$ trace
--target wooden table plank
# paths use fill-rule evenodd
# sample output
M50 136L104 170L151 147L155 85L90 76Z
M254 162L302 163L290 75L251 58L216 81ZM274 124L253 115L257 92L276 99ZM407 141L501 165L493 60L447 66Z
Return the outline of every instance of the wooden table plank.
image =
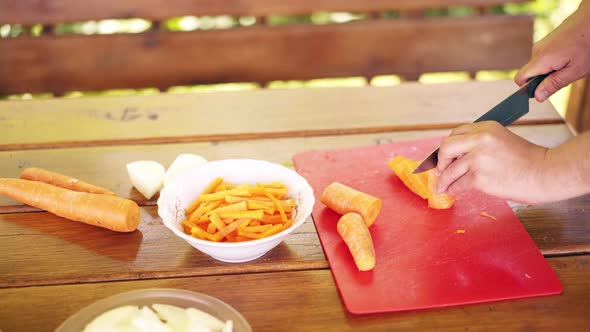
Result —
M147 279L169 277L230 274L252 272L304 270L327 268L327 263L311 218L280 245L262 258L248 263L232 264L219 262L194 249L163 226L154 207L144 207L139 231L127 234L118 233L66 220L47 213L32 213L0 214L0 252L4 253L0 265L0 287L19 287L23 286L121 280ZM525 228L542 253L547 256L590 253L590 195L568 201L544 205L517 208L516 213Z
M103 283L76 285L0 289L0 327L6 331L51 331L71 314L100 298L131 290L154 287L180 288L205 293L228 303L242 313L256 331L428 331L432 330L463 331L587 331L590 324L590 255L547 259L565 287L562 295L478 304L430 310L355 316L346 312L339 297L329 270L306 271L151 280L146 281Z
M502 100L517 88L512 81L493 81L489 82L466 82L443 84L431 84L409 83L391 87L342 88L275 90L263 90L243 92L227 92L178 95L165 94L149 96L104 97L0 102L0 150L30 149L35 148L139 143L143 144L164 142L211 141L237 139L366 133L419 129L453 128L461 123L470 122ZM531 100L531 112L519 123L563 123L550 103L539 104Z
M213 275L275 271L310 270L328 267L314 226L311 218L287 237L285 241L261 258L251 262L236 264L220 262L198 251L167 229L157 215L156 207L142 208L142 218L138 231L130 233L119 233L67 220L45 212L37 213L0 214L0 250L3 254L0 263L0 288L4 287L91 282L114 280L128 280L186 276Z
M168 167L177 155L183 153L193 153L201 155L209 160L215 160L229 158L245 158L262 159L289 165L294 154L309 150L345 148L446 135L449 130L425 130L423 131L406 131L371 134L303 137L234 141L187 143L160 145L122 146L108 147L52 149L42 150L7 151L0 152L0 177L18 177L22 168L32 166L54 170L112 190L120 196L130 198L142 205L154 205L156 198L147 201L132 187L124 164L137 160L155 160ZM516 133L538 144L551 147L561 144L571 137L571 133L565 124L556 125L532 125L511 127ZM4 197L0 196L0 213L36 210Z
M541 250L545 256L576 254L590 254L590 194L584 196L564 201L539 205L527 206L515 206L513 209L533 240Z

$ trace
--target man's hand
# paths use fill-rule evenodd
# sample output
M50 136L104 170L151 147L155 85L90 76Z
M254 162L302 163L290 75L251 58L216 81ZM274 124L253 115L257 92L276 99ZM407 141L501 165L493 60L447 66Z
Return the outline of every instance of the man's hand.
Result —
M531 143L513 133L495 121L487 121L457 127L442 143L438 155L439 159L436 171L440 176L438 186L438 191L454 195L473 189L501 198L526 203L536 203L546 201L548 197L546 191L542 186L544 182L539 180L544 174L543 166L547 149Z
M535 96L537 101L542 102L560 89L590 73L590 38L590 3L583 1L578 10L564 21L559 27L543 39L534 45L531 59L518 73L515 78L515 82L519 85L523 85L529 78L555 70L556 72L547 77L536 89Z

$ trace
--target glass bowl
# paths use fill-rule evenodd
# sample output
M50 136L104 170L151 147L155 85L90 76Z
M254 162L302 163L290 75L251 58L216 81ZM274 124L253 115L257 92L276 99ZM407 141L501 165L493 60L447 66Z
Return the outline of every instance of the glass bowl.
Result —
M252 330L249 324L243 316L236 310L225 302L210 296L203 294L186 290L165 288L147 288L149 289L136 290L122 293L111 296L95 302L83 308L63 322L56 330L56 332L82 332L87 324L106 311L125 305L132 305L141 306L155 304L166 304L186 308L191 307L208 313L223 321L233 320L233 332L251 332Z

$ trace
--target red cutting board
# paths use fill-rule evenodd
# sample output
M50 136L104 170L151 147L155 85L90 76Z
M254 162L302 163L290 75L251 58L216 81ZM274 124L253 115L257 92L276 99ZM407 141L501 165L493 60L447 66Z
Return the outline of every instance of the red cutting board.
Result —
M348 311L357 314L410 310L556 294L563 292L560 282L509 206L505 201L476 192L461 195L450 210L429 209L426 201L409 191L387 166L387 161L399 154L419 160L427 156L440 143L441 137L422 140L339 150L298 153L294 158L296 170L312 185L317 199L312 216L342 299ZM383 199L382 211L370 230L375 245L376 265L372 271L359 272L348 249L336 231L336 225L340 215L326 208L319 200L322 190L334 180ZM479 212L486 212L496 217L497 221L481 216Z

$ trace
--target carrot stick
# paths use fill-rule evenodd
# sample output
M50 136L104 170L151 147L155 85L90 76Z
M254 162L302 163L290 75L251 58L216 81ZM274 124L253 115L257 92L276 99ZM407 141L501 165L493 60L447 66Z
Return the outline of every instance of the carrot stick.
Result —
M226 227L225 223L221 220L217 214L214 213L210 215L211 226L212 225L214 225L214 229L219 230L217 231L221 230Z
M444 194L436 194L436 186L438 182L438 177L434 174L434 170L429 170L429 171L416 174L411 174L419 164L421 162L399 155L387 163L388 165L400 179L410 190L424 199L427 199L430 207L437 209L446 209L451 207L455 201L455 197Z
M240 211L244 211L248 210L248 207L246 201L236 203L215 208L215 209L208 212L205 214L211 215L209 214L224 212L228 212L232 211L235 212Z
M215 235L221 238L225 237L229 234L236 230L241 224L245 224L246 226L249 221L249 219L238 219L224 228L218 231Z
M375 265L375 252L371 235L365 222L359 214L355 213L347 213L339 219L337 226L337 230L340 235L348 247L352 255L356 265L360 271L365 271L372 270Z
M78 192L41 182L17 179L0 178L0 195L4 195L21 202L47 211L64 218L121 232L130 232L136 229L140 220L140 208L135 202L117 196Z
M261 210L250 210L246 211L240 211L232 212L234 211L225 212L221 212L219 213L219 217L226 219L230 219L228 218L235 219L245 218L256 219L260 219L264 216L264 212Z
M75 191L100 194L115 195L115 193L107 189L84 182L72 177L39 168L26 168L20 173L20 178L26 180L37 181L68 189Z
M354 212L360 214L367 225L367 227L370 227L378 216L381 210L382 204L381 199L356 190L352 188L337 182L332 182L324 191L321 196L320 201L328 207L338 213L343 215L350 212Z
M286 223L287 221L288 220L284 210L281 205L275 197L270 192L265 189L264 192L266 196L272 200L275 205L281 216L282 221Z

